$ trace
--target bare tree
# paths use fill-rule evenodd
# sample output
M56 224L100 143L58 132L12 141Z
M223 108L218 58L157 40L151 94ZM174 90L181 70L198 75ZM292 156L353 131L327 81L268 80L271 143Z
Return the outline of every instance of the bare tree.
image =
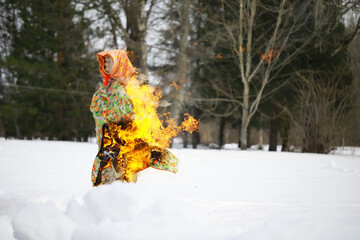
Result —
M299 84L295 85L295 90L297 93L297 97L300 115L298 125L302 131L304 140L303 151L305 152L328 153L339 143L342 136L341 133L352 110L352 101L354 97L354 92L351 85L344 85L342 79L342 73L337 72L329 74L324 79L324 73L319 74L311 73L306 76L298 73L299 80Z
M127 50L131 53L129 57L140 73L145 75L146 79L148 75L148 72L146 64L147 60L147 52L146 37L150 16L154 7L159 2L156 0L93 0L92 8L101 14L99 18L106 17L106 22L109 26L109 30L112 37L112 40L115 48L120 48L119 44L120 40L124 41L127 47Z
M277 1L273 1L269 4L264 4L260 1L255 0L249 1L240 0L235 7L230 1L222 0L223 11L222 22L232 43L232 50L236 53L242 86L241 90L237 91L238 95L232 95L231 99L236 100L235 108L241 107L241 134L240 139L241 145L241 149L246 149L247 145L247 134L249 123L256 112L260 102L263 97L265 87L270 83L285 66L289 64L294 57L309 43L314 35L312 33L299 37L299 31L305 28L311 28L311 26L306 26L315 13L310 11L313 1L308 0L298 4L285 0ZM263 12L269 13L277 18L271 26L267 25L268 29L262 29L259 35L259 28L264 27ZM230 11L237 12L237 22L228 22L225 16L227 8ZM282 54L291 47L293 51ZM257 32L256 36L253 34Z
M257 110L262 99L270 97L282 87L290 82L293 73L288 73L288 80L283 83L273 84L271 89L265 92L265 88L272 82L280 77L284 78L282 70L290 65L295 58L316 38L322 39L321 33L328 33L333 32L340 20L334 21L334 17L341 19L347 11L359 5L357 1L345 1L332 0L328 1L314 0L297 1L275 0L265 2L257 0L220 0L221 6L220 14L212 16L206 16L208 20L221 27L225 30L212 35L214 41L223 41L231 45L231 50L235 57L235 61L239 70L239 76L230 76L227 82L219 82L210 80L213 89L216 93L216 97L206 98L193 98L193 100L208 103L211 107L205 108L204 111L218 117L232 116L240 110L241 120L240 143L242 150L247 148L247 135L249 124ZM358 32L358 28L348 36L332 51L336 54L353 39ZM221 114L216 110L226 102L226 108L222 107ZM217 59L227 58L219 53L215 54ZM320 45L322 41L317 41ZM233 84L239 82L242 84Z

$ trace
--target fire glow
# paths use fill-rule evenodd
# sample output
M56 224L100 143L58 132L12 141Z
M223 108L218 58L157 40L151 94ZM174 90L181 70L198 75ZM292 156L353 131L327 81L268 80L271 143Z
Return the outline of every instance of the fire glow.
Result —
M158 148L160 152L162 148L169 148L172 139L181 131L187 131L191 133L198 130L199 121L188 114L185 114L186 118L179 127L172 118L168 118L168 114L160 115L157 110L161 96L161 90L156 89L149 85L139 85L135 75L127 85L126 91L133 103L135 118L129 125L123 126L109 123L112 131L110 138L119 139L124 143L121 147L121 151L117 158L117 168L121 168L120 172L125 175L121 178L125 181L136 181L134 174L148 167L149 167L150 149ZM114 141L103 142L106 145L113 145ZM159 120L163 117L165 120Z

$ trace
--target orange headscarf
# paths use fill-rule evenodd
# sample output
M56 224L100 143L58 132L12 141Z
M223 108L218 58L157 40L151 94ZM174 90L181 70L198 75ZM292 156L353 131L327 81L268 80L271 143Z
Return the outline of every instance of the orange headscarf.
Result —
M126 51L122 50L108 50L101 52L97 53L97 58L99 62L100 66L99 65L99 70L103 78L103 82L104 86L107 86L109 82L109 79L112 79L120 77L129 77L133 76L136 72L135 68L132 65L127 55ZM112 68L110 74L107 73L104 67L105 65L104 59L109 56L112 58L114 63Z

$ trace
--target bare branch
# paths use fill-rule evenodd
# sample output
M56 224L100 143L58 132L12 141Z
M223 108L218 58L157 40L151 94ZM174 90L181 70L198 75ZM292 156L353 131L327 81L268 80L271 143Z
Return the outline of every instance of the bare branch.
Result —
M251 80L251 78L249 78L252 63L251 62L252 44L253 39L252 38L253 30L254 20L256 13L256 7L257 1L255 0L253 0L251 4L251 8L250 11L251 13L248 25L247 34L247 56L246 71L245 75L248 81L250 82ZM240 46L241 48L241 45Z
M237 51L236 41L234 36L231 30L227 24L225 20L225 15L224 0L221 0L222 10L223 10L222 13L222 22L224 26L232 40L233 51Z
M347 36L344 40L340 42L339 46L333 51L331 55L332 57L336 55L338 53L345 47L350 44L355 37L360 31L360 16L357 21L357 23L353 32Z
M154 6L156 2L156 0L151 0L149 9L148 10L146 13L145 24L146 25L148 24L148 20L150 16L150 15L152 12Z

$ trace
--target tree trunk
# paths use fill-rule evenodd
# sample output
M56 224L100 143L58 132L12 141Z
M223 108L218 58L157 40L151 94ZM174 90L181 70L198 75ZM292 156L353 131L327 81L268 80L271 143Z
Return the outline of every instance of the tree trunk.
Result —
M15 109L15 114L14 121L16 132L16 136L18 139L22 139L22 136L20 126L18 124L18 120L17 122L18 116L18 111L19 110Z
M241 148L242 150L246 150L247 148L247 134L249 122L249 86L246 84L244 84L243 103L242 113L241 124L241 137L240 135Z
M261 112L260 117L260 123L259 138L259 144L258 149L261 150L263 149L263 131L264 133L263 126L263 115Z
M200 132L199 134L200 129L196 130L198 131L195 131L191 134L192 148L195 149L197 148L198 144L200 144ZM195 119L200 119L201 113L201 111L197 108L193 107L193 112L192 110Z
M183 106L185 93L184 85L184 81L186 77L187 69L187 50L188 46L189 24L189 0L184 0L182 6L181 24L180 37L180 42L179 53L177 59L178 70L177 75L177 79L176 77L177 84L180 88L173 87L173 94L174 98L172 106L172 115L176 123L179 123L180 118L180 114Z
M145 38L146 36L145 29L140 28L142 30L138 29L138 32L133 31L130 35L130 41L128 44L127 52L128 51L130 52L129 57L131 60L133 64L137 69L138 73L144 75L144 79L148 79L148 74L146 62L147 57L146 46Z
M219 149L222 149L224 145L224 135L225 129L226 119L223 117L220 118L219 134Z
M252 130L253 129L249 128L247 130L247 148L250 148L251 146L250 138Z
M263 149L263 130L262 125L259 132L259 144L258 149L261 150Z
M189 143L188 138L188 132L180 132L179 136L177 137L181 137L182 141L182 148L187 148ZM181 111L179 115L180 116L179 119L179 123L183 121L184 121L185 117L184 112Z
M146 0L141 0L129 5L126 10L127 24L127 31L129 35L129 39L126 39L126 43L128 47L127 51L132 51L134 54L130 54L130 58L133 64L137 69L139 73L144 75L146 80L148 77L148 73L146 64L147 56L147 51L145 38L146 36L146 17L145 6Z
M197 149L198 145L200 142L200 135L198 131L194 131L192 134L192 147L193 149Z
M288 119L287 119L285 123L284 129L283 130L281 134L282 140L282 147L281 151L288 151L289 149L288 145L290 133L290 123Z
M242 122L240 117L239 124L239 133L238 131L239 135L238 148L241 149L241 130Z
M269 151L276 151L277 149L277 137L278 131L277 120L275 119L271 119L270 126L269 143Z
M360 120L359 122L360 116L360 38L358 35L351 44L350 52L351 60L351 67L353 75L354 80L353 81L354 85L354 89L356 97L355 102L355 111L354 115L355 117L353 133L353 145L360 146Z
M183 132L183 148L187 148L188 144L188 132Z
M269 151L276 151L277 149L277 143L278 127L277 110L276 106L273 105L272 110L272 116L270 122L270 126L269 143Z
M3 119L4 119L4 118L1 111L0 112L0 137L5 137L6 139L6 131Z

